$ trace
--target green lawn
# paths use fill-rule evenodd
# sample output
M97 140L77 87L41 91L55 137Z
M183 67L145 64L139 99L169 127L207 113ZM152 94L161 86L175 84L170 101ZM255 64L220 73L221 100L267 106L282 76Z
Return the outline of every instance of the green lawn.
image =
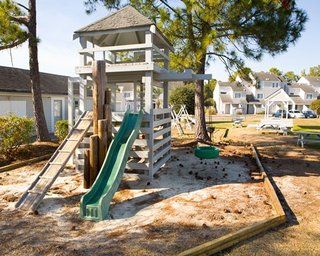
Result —
M312 132L320 132L320 119L296 119L295 118L294 123L293 131L297 131Z
M294 124L293 131L298 132L296 131L313 132L320 132L320 119L294 119ZM215 121L213 117L211 121L212 122L208 122L208 126L213 126L217 128L218 129L229 129L233 127L233 123L231 120L231 116L229 120L217 120ZM259 123L263 116L247 116L244 121L243 124L244 127L251 123Z

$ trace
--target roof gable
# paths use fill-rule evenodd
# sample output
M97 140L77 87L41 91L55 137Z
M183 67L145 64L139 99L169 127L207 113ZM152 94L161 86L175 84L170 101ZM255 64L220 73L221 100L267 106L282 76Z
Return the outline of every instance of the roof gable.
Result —
M277 102L276 101L278 101L278 102L291 101L292 103L292 100L286 92L282 89L282 88L278 90L273 93L264 99L267 101L269 100Z
M143 15L134 8L129 5L95 22L76 31L74 33L89 32L106 31L111 30L137 27L153 25L154 23L149 19Z
M274 74L270 72L267 72L262 71L258 72L255 72L254 75L259 81L281 81L278 76L277 76Z

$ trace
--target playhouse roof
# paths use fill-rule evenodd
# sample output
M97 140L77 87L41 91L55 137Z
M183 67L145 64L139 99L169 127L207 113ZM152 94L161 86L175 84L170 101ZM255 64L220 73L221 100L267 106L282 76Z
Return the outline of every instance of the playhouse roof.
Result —
M76 33L87 32L107 31L111 30L127 28L133 28L137 27L153 25L154 23L149 19L143 15L134 8L129 5L125 7L114 13L80 29L74 32Z

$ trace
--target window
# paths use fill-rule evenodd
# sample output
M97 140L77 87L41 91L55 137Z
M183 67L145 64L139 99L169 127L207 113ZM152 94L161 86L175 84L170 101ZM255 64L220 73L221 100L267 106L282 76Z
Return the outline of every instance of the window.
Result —
M129 93L131 92L124 92L123 96L124 94L124 98L129 98L131 94Z
M221 90L220 94L228 94L226 92L222 92Z
M275 83L272 83L272 87L275 87Z
M257 95L257 99L263 99L263 97L264 97L262 93L258 93Z
M313 95L311 94L306 94L306 99L313 99Z
M235 98L241 98L241 93L235 93Z

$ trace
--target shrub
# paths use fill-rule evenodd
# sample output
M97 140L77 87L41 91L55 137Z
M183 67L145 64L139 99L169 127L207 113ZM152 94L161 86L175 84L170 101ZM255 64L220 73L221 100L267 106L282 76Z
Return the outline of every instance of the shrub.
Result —
M318 100L313 101L310 106L310 108L316 112L318 116L319 114L320 116L320 99L316 99Z
M174 109L178 112L181 106L182 105L186 105L187 110L189 114L194 114L195 102L195 89L194 84L190 84L174 88L170 93L170 95L169 100L171 105L173 105Z
M68 121L66 120L60 120L56 122L55 129L55 136L57 137L60 142L64 140L68 134Z
M205 111L205 114L208 115L216 115L216 111L212 106L211 108L207 108Z
M31 137L34 131L34 123L33 119L24 117L20 117L13 115L7 116L0 116L0 154L4 155L7 159L12 160L18 149L22 144L26 144L30 142Z

